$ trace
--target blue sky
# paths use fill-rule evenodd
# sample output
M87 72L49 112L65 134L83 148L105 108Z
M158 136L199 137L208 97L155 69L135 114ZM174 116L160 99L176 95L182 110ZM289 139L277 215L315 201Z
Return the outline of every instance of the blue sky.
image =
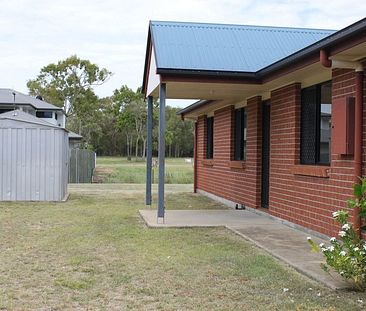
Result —
M158 0L137 0L133 1L119 0L64 0L60 1L38 0L20 0L6 1L2 0L1 4L0 17L0 87L9 87L27 93L26 82L37 75L41 67L74 54L107 68L114 73L112 78L104 85L95 89L99 96L107 96L112 94L113 90L125 84L134 89L141 85L144 62L148 24L149 20L164 20L206 22L299 27L334 29L340 29L366 16L366 1L362 0L339 1L289 0L274 1L270 0L255 1L243 0L188 0L180 1ZM183 106L189 103L172 102L172 104Z

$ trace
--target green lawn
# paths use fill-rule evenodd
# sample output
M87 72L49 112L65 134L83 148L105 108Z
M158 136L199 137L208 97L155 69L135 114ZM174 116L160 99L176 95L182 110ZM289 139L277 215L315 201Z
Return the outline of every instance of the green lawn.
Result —
M128 162L126 158L118 157L97 157L97 175L102 175L100 182L109 183L145 183L146 177L146 162L141 160L136 162L135 158ZM189 184L193 183L193 165L185 162L184 158L167 158L166 163L165 182L168 184ZM158 179L158 167L153 167L153 183L157 183Z
M64 203L0 203L0 309L13 310L216 310L359 310L364 306L356 300L361 299L366 302L366 295L357 292L333 291L311 281L224 228L180 229L148 229L138 216L138 210L143 208L143 185L78 185L74 186L69 200ZM168 184L166 202L167 208L224 208L220 205L201 196L186 192L179 192L178 186ZM183 189L189 188L182 184Z

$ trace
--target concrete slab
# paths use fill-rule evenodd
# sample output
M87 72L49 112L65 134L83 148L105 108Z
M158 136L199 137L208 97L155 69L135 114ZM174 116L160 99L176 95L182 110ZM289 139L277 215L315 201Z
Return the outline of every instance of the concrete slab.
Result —
M157 214L156 210L141 210L139 211L142 217L148 226L154 228L185 227L183 228L192 227L209 227L226 226L229 224L233 226L248 225L254 222L259 225L266 225L273 222L268 218L262 217L246 210L227 210L166 210L164 224L161 220L157 221Z
M308 233L302 231L288 226L275 220L275 219L246 210L166 210L166 215L164 224L160 219L158 223L156 210L140 210L140 214L147 225L152 228L178 228L201 227L214 227L221 226L225 227L261 248L294 268L301 273L333 289L341 289L348 288L349 284L345 282L337 275L331 275L323 271L319 264L325 261L321 254L311 252L307 239ZM329 244L329 241L318 237L312 237L315 242Z

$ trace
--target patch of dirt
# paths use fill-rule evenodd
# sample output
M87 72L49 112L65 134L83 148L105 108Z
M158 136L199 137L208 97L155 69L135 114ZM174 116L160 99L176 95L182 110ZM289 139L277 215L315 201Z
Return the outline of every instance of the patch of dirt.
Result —
M93 183L103 183L112 175L114 171L113 168L101 167L97 167L95 170L93 177Z

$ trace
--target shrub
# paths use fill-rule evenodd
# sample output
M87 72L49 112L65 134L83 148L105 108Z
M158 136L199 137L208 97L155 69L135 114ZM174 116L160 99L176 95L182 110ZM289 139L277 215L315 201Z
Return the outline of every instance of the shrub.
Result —
M327 273L332 269L338 273L347 280L352 282L359 290L366 290L366 243L360 239L359 233L355 230L353 226L349 221L349 214L348 210L340 210L333 213L333 218L341 225L341 229L338 234L339 240L332 236L329 247L322 243L318 246L310 237L308 239L313 251L319 252L321 251L325 257L326 263L321 266ZM348 206L352 208L356 207L360 208L360 217L365 219L366 215L366 183L365 179L361 179L361 184L354 185L354 192L355 198L348 200Z
M366 178L361 178L361 183L359 184L355 184L354 187L354 198L348 200L348 206L351 208L359 208L359 215L363 223L365 223L366 217ZM365 229L365 225L364 227L361 229Z

